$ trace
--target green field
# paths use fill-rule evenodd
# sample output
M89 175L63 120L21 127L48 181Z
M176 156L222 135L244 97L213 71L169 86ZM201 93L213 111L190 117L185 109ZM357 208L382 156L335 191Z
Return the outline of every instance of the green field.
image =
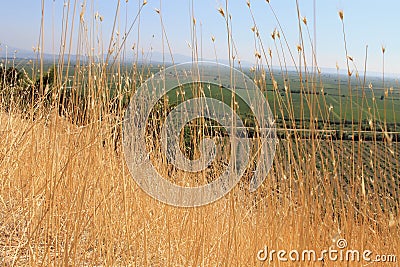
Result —
M277 122L277 128L285 128L310 129L312 124L314 129L343 131L348 133L363 132L365 136L372 138L367 132L385 132L398 133L400 126L398 119L400 115L400 90L396 85L396 81L392 79L385 82L386 91L380 87L382 80L378 78L366 78L365 85L355 79L347 80L346 76L337 76L333 74L321 75L318 82L300 82L298 74L290 72L285 80L276 74L277 89L273 88L272 82L259 87L263 91ZM171 108L189 99L202 96L215 98L230 106L236 101L235 111L243 118L246 126L255 126L254 118L251 111L244 101L237 94L233 100L232 92L227 89L227 81L220 81L200 84L185 84L172 90L161 101L167 100ZM241 88L235 88L236 92L246 90L245 94L249 94L250 99L254 95L254 91ZM247 72L250 78L253 73ZM310 118L314 118L311 123Z
M385 79L384 83L382 78L372 77L358 77L335 74L300 75L296 72L286 72L274 71L257 84L267 99L277 124L277 128L285 128L333 130L351 133L358 131L392 132L395 134L399 132L400 126L398 120L400 116L400 90L397 79ZM76 92L83 97L80 105L86 105L84 95L102 88L102 94L106 97L104 101L109 101L111 106L116 106L120 103L122 107L126 107L135 89L143 85L147 79L158 72L162 66L156 65L123 65L119 69L111 68L107 71L107 86L105 91L104 84L98 84L92 81L90 85L86 77L93 75L88 68L83 68L75 61L57 68L61 77L71 77L70 79L62 78L63 90ZM237 95L233 96L229 89L229 77L218 77L212 71L203 75L209 81L200 85L184 84L173 89L160 101L164 101L168 97L169 109L191 98L203 96L217 99L230 106L235 105L235 110L243 120L246 126L252 127L256 124L253 114L243 100ZM36 78L32 71L36 61L18 60L8 61L0 60L4 66L14 66L27 74L33 82ZM257 80L260 74L245 68L244 73L252 79ZM254 91L243 88L237 87L236 92L244 90L250 99L254 96ZM43 68L44 73L49 71L53 68L53 62L46 61ZM171 86L167 78L165 87ZM79 76L79 82L73 79ZM172 70L167 75L173 76ZM66 91L65 95L72 95Z

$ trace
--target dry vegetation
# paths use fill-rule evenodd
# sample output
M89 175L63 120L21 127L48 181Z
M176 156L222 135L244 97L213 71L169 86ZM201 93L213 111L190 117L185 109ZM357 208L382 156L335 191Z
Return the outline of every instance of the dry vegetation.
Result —
M60 89L69 80L65 69L71 67L71 61L63 62L65 50L61 52L61 58L57 65L59 71L54 73L56 83L49 89L40 78L38 94L21 110L18 99L2 97L2 103L7 100L7 109L1 107L0 124L0 266L90 265L103 266L256 266L269 264L257 261L257 252L266 245L271 249L312 249L320 251L333 246L339 237L346 239L350 249L370 250L377 254L393 254L400 257L399 176L399 140L346 141L312 134L308 140L301 139L290 130L295 118L288 118L284 137L279 142L273 167L261 188L253 194L247 191L245 179L226 196L217 202L198 208L177 208L160 203L144 193L133 180L125 163L118 133L122 124L123 105L121 99L130 95L151 70L135 63L125 72L126 66L117 62L112 65L113 59L120 51L111 49L106 61L89 58L89 62L81 62L73 69L72 92L67 104ZM361 263L327 262L296 262L300 266L360 266ZM275 107L278 113L291 103L289 98L276 93ZM304 94L304 98L309 97L309 109L330 110L309 94ZM273 73L263 69L259 61L256 68L261 77L273 77ZM281 31L274 31L273 38L280 45L285 45ZM270 266L293 266L293 263L279 263L275 260ZM269 57L266 50L255 56L258 60ZM309 83L303 89L317 90L315 83ZM22 85L6 84L3 92ZM262 42L258 30L254 28L256 42ZM110 87L117 88L115 96L108 94ZM315 130L311 111L310 130ZM218 11L225 18L227 11L222 8ZM193 175L180 177L192 182ZM331 128L328 120L322 130ZM40 69L43 63L39 60L35 68ZM352 128L355 133L360 125L356 123ZM81 87L86 92L82 95L77 92ZM376 119L375 114L370 114L373 123ZM306 20L299 17L300 22L306 24ZM302 55L302 45L297 52ZM131 82L122 81L123 77ZM343 19L343 12L338 19Z

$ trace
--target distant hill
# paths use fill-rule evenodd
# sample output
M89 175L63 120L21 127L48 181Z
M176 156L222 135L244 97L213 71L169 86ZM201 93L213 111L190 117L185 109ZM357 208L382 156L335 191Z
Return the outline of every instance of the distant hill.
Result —
M174 62L175 64L191 62L193 57L177 53L173 55L173 61L170 54L166 52L163 57L163 52L153 51L143 54L139 54L138 61L141 63L160 63L164 62L166 63L170 63ZM36 59L38 55L37 50L36 53L32 50L22 49L4 44L0 44L0 58L5 58L32 59ZM55 55L50 53L43 53L43 60L54 60ZM128 54L125 58L125 62L133 62L137 58L132 54ZM243 60L241 63L243 67L250 67L252 64ZM224 64L229 64L229 61L225 59L219 59L218 62ZM211 61L215 62L215 59L198 58L199 61ZM73 62L76 58L76 55L72 54L71 53L70 57ZM67 59L69 55L64 55L65 59ZM108 56L104 54L103 59L104 59ZM86 56L81 56L82 59ZM113 58L111 56L111 61ZM55 57L58 58L58 55Z
M147 63L160 64L163 62L170 64L174 61L175 64L191 62L193 57L177 53L173 55L173 61L170 54L166 52L163 57L163 52L153 51L144 54L140 54L138 58L138 63ZM14 58L19 59L36 59L39 53L32 50L23 49L0 43L0 59L8 58L10 59ZM337 74L337 69L335 68L321 67L322 73L325 74ZM52 61L54 57L58 58L58 56L50 53L43 53L43 59L47 61ZM125 62L129 63L136 60L136 56L131 53L125 56ZM367 76L369 77L382 78L382 73L372 72L367 71ZM254 63L242 60L240 65L244 68L248 68L254 65ZM400 74L385 73L385 77L389 79L391 78L398 79L400 78ZM342 76L347 76L347 69L340 69L338 73ZM229 61L226 59L218 59L218 63L229 65ZM215 62L215 59L199 58L198 61L208 61ZM76 59L76 55L70 54L70 59L73 63ZM296 71L296 68L292 66L288 66L288 71ZM280 66L274 66L272 70L280 71ZM64 55L64 59L68 60L68 55ZM80 56L82 61L86 56ZM104 55L102 59L106 59L106 55ZM364 73L359 73L361 77ZM238 66L237 60L235 65ZM111 56L111 61L114 59Z
M0 58L13 58L28 59L32 59L36 58L37 54L37 51L36 53L32 50L23 49L3 44L0 44ZM55 58L54 57L54 55L48 53L44 53L42 57L46 60Z

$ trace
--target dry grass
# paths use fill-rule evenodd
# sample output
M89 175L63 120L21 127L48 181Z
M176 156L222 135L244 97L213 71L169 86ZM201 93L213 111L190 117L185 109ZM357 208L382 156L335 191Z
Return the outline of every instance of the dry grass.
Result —
M101 93L108 90L109 79L116 84L120 81L107 77L104 62L95 66L88 64L88 83L92 102L85 123L77 125L71 117L58 115L58 103L51 108L38 106L35 116L24 118L18 110L0 113L0 266L22 265L31 266L64 265L117 266L260 266L264 263L257 261L257 252L265 246L275 250L310 249L321 251L335 245L334 241L341 237L346 239L350 249L370 250L377 254L394 254L400 257L400 218L397 212L400 199L386 194L393 184L389 181L380 181L378 177L387 177L387 173L380 173L381 165L373 164L378 186L366 193L363 169L369 162L356 163L355 156L372 162L377 159L377 140L372 145L371 155L365 159L363 149L357 150L358 143L354 141L312 139L307 143L292 135L280 141L273 167L262 187L254 194L248 193L245 180L225 197L215 203L199 208L176 208L158 202L143 192L132 179L120 149L115 147L115 128L121 126L105 103L110 100ZM399 159L388 160L399 153L398 146L386 143L386 150L379 152L386 167L394 172L393 179L399 176ZM347 263L324 262L297 262L301 266L336 266ZM289 93L286 98L280 96L274 105L279 112L291 102ZM309 104L316 114L329 108L310 99ZM82 73L79 67L75 70L74 83L79 88ZM147 69L137 70L135 65L132 77L133 81ZM59 88L68 77L60 76L54 88ZM275 260L270 266L290 266L294 263L280 263ZM294 111L288 120L287 134L294 120ZM284 46L284 42L276 36L276 48ZM315 90L312 84L303 84L305 90ZM265 51L258 54L258 59L269 57ZM344 147L350 150L350 154L337 152ZM225 18L227 10L221 9L217 11ZM348 169L343 163L348 161L354 165ZM123 84L134 92L135 85ZM117 63L114 71L122 74ZM225 19L229 37L229 20ZM281 63L281 67L284 71L287 65ZM60 97L55 90L53 98ZM345 175L349 183L342 182ZM123 88L116 98L122 95ZM303 49L298 50L300 57ZM350 162L346 155L351 155Z
M256 252L265 246L278 249L299 248L321 250L333 245L332 238L338 235L345 237L353 249L370 249L377 252L399 253L399 235L398 226L389 227L389 219L381 213L374 221L363 216L359 219L354 218L354 211L351 206L339 232L338 223L332 220L331 212L323 215L323 202L309 191L318 187L319 181L311 176L298 183L299 189L297 193L290 189L291 178L283 180L278 167L264 185L264 191L273 193L257 198L237 188L226 197L211 205L202 208L188 209L177 208L158 203L140 190L130 177L123 159L115 154L111 146L104 146L101 137L104 132L100 123L95 123L86 127L78 127L53 114L48 117L31 122L12 115L2 114L1 163L1 249L0 253L3 265L91 265L184 266L257 265ZM331 193L327 192L324 198L331 199Z
M141 191L130 177L122 157L117 156L112 147L102 145L103 125L97 123L84 127L78 127L53 114L48 117L31 122L12 115L1 114L2 131L1 146L1 215L0 254L3 265L84 265L189 266L231 266L258 265L256 253L266 245L270 248L281 249L313 249L320 251L333 245L332 239L338 236L345 237L352 249L369 249L378 253L398 253L400 248L398 225L389 226L389 217L379 213L374 220L362 215L357 218L350 203L344 204L348 210L347 215L342 211L343 219L340 230L338 222L333 220L330 212L325 211L325 201L332 199L332 192L327 192L319 198L318 186L325 182L312 177L306 177L301 181L294 181L290 178L282 179L284 171L276 168L263 186L264 192L274 192L256 198L238 187L226 197L215 203L202 208L186 209L167 206L154 200ZM290 183L297 183L298 191L294 192L290 187ZM330 186L327 182L323 187L329 191Z

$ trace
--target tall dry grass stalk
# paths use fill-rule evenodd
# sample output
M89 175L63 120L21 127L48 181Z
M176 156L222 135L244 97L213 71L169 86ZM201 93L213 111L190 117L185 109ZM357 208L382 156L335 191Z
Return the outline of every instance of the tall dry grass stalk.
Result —
M40 70L38 93L32 96L22 112L19 98L6 99L4 92L23 85L4 85L0 118L0 266L18 265L41 266L53 265L140 266L258 266L257 252L266 245L272 249L312 249L319 251L330 248L338 237L345 238L351 249L370 250L382 254L400 254L399 179L399 144L385 126L389 104L395 101L386 95L384 114L380 114L376 102L366 98L367 87L365 78L367 54L365 58L364 80L353 80L345 36L343 11L338 14L342 22L348 75L347 84L350 101L340 102L338 136L330 134L335 125L332 111L323 92L324 84L318 66L315 43L311 36L306 19L301 17L298 3L299 46L295 52L288 42L272 4L268 0L265 7L273 11L278 27L272 34L274 49L268 50L257 25L250 2L247 7L254 23L255 65L251 73L261 89L268 92L267 97L276 118L285 117L278 129L279 141L273 167L261 188L253 194L248 193L245 179L224 198L210 205L199 208L177 208L160 203L145 194L131 178L122 153L121 136L124 103L154 70L150 65L140 65L138 46L134 50L136 61L129 65L123 63L129 48L118 27L121 11L120 0L117 5L112 36L105 51L101 31L102 16L96 13L87 14L84 8L78 15L78 3L67 1L63 13L63 29L59 57L55 64L54 83L50 89L44 83L44 63L41 55L33 65L33 74ZM225 7L218 10L226 25L230 63L241 68L235 43L236 38L232 29L228 0ZM215 179L223 165L213 165L213 169L194 175L175 173L176 183L196 185ZM348 140L341 134L347 130L349 135L361 134L362 120L367 120L373 136L372 141ZM301 102L300 110L295 110L292 90L296 85L287 68L291 65L296 66ZM193 59L199 58L198 24L191 9ZM147 25L140 25L140 14L147 2L139 2L137 16L125 31L128 35L137 25L139 43L140 31ZM351 124L346 126L346 105L352 105L354 100L367 110L359 112L357 122L350 106ZM161 173L172 174L164 157L156 152L153 159ZM159 14L163 38L172 57L172 50L162 18L164 12L160 4ZM312 46L311 64L306 56L307 38ZM148 144L151 150L159 148L158 136ZM321 266L321 262L299 262L299 266ZM42 19L40 49L43 54L44 27ZM351 93L358 87L363 89L360 97ZM272 68L272 57L279 65L279 71ZM76 47L76 61L72 62L73 47ZM322 266L338 266L327 260ZM75 17L80 15L79 25L74 25ZM338 90L342 94L339 73ZM281 266L275 260L270 266ZM164 115L168 99L164 101ZM31 83L38 79L33 75ZM250 165L246 178L252 170Z

